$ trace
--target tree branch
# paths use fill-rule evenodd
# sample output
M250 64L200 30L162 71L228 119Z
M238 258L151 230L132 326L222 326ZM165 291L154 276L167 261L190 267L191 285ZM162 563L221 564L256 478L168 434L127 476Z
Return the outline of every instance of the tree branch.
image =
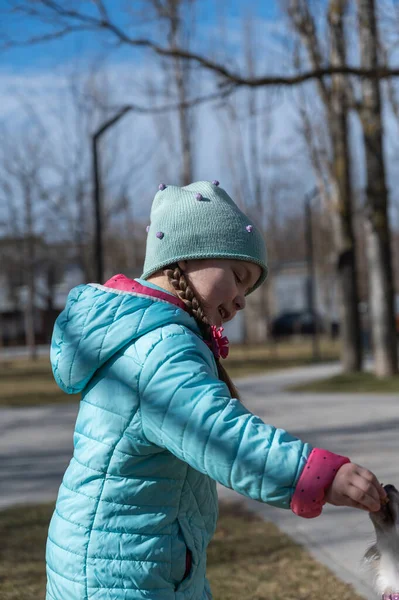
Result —
M301 40L303 45L306 49L307 55L313 71L319 71L324 63L317 35L315 23L306 1L300 0L286 0L285 5L285 10L293 28ZM321 97L326 105L329 103L329 87L325 82L323 77L316 77Z
M64 8L61 3L50 0L40 0L42 6L59 18L60 28L53 32L19 41L8 38L2 48L8 48L16 46L27 46L53 40L67 35L76 31L91 30L106 30L113 34L119 42L136 47L147 48L159 55L167 57L177 57L195 62L210 71L222 76L227 84L232 83L238 86L258 87L263 86L276 86L280 85L289 86L300 84L312 80L317 80L320 86L328 89L324 78L334 75L349 75L360 77L383 79L399 76L399 67L393 67L383 66L373 69L344 65L346 66L320 66L321 56L319 51L315 47L313 56L316 62L310 70L288 76L274 76L266 75L255 77L245 77L238 73L231 70L224 65L216 62L200 54L177 47L163 47L149 39L132 37L110 20L101 8L101 2L95 2L100 11L100 17L94 17L77 11ZM310 27L307 33L313 33L312 23L308 23L305 27ZM24 5L20 4L17 8L21 11ZM40 15L37 19L43 19L45 15Z

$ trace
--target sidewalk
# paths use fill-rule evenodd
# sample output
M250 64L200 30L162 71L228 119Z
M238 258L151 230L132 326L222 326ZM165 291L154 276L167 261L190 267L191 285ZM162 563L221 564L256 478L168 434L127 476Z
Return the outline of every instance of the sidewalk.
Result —
M242 383L239 387L246 406L266 421L284 429L315 446L322 447L350 457L352 461L365 466L374 472L383 483L399 484L399 476L397 464L399 453L399 437L397 433L399 425L398 399L396 395L349 395L289 394L275 384L272 397L267 393L261 397L262 381ZM309 520L300 518L289 512L247 499L247 506L265 519L272 521L283 531L305 546L318 561L326 565L341 579L353 585L357 592L369 600L376 600L376 596L364 578L361 567L361 559L368 545L373 541L374 531L367 513L349 508L326 506L319 518ZM219 498L242 501L242 496L219 486ZM298 368L298 379L306 376L305 370ZM269 388L271 382L266 377L265 388ZM290 380L296 376L292 370L289 375ZM313 368L309 376L316 376Z
M0 360L3 361L11 360L17 358L25 358L29 357L29 349L25 346L18 346L16 347L12 346L10 347L4 347L0 348ZM48 356L50 352L50 344L44 345L37 345L36 348L37 356Z
M314 367L298 368L237 381L245 406L269 423L283 428L314 445L349 456L352 460L374 471L382 482L399 485L397 458L399 454L399 413L397 396L292 394L284 391L284 387L312 379L330 376L340 371L339 365L320 365ZM73 428L78 408L77 404L15 409L0 409L0 509L18 503L50 501L55 498L63 473L71 457ZM248 507L275 524L297 541L306 546L317 560L325 564L343 580L354 585L357 592L369 600L375 600L375 596L362 579L360 560L373 536L373 529L367 514L357 510L327 506L320 518L308 520L297 517L288 510L277 509L245 498L219 486L219 498L246 501Z

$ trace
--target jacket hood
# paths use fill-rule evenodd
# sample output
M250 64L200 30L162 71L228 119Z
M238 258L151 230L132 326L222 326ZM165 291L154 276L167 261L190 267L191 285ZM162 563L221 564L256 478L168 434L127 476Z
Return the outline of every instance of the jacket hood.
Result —
M170 303L152 298L114 290L97 284L89 284L76 286L69 294L65 308L56 320L52 338L50 356L54 378L61 389L67 393L72 394L81 392L99 368L125 346L154 329L172 323L177 323L187 327L199 335L199 329L194 319L186 312Z

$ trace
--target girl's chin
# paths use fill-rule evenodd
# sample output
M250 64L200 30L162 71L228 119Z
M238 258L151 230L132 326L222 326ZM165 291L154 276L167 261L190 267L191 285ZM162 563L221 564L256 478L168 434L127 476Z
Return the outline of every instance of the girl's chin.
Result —
M212 325L219 327L223 326L223 320L218 310L215 313L211 314L209 313L206 315L208 319L208 322Z

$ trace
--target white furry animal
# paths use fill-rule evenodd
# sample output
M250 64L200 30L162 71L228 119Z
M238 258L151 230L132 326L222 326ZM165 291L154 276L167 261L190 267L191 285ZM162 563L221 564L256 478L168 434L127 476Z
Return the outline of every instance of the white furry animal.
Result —
M386 485L384 488L388 496L388 502L381 506L381 510L375 513L370 513L370 518L374 526L376 537L376 541L367 551L364 558L364 564L371 573L373 580L373 584L377 594L384 600L399 600L399 532L397 528L397 524L399 513L399 491L392 485Z

